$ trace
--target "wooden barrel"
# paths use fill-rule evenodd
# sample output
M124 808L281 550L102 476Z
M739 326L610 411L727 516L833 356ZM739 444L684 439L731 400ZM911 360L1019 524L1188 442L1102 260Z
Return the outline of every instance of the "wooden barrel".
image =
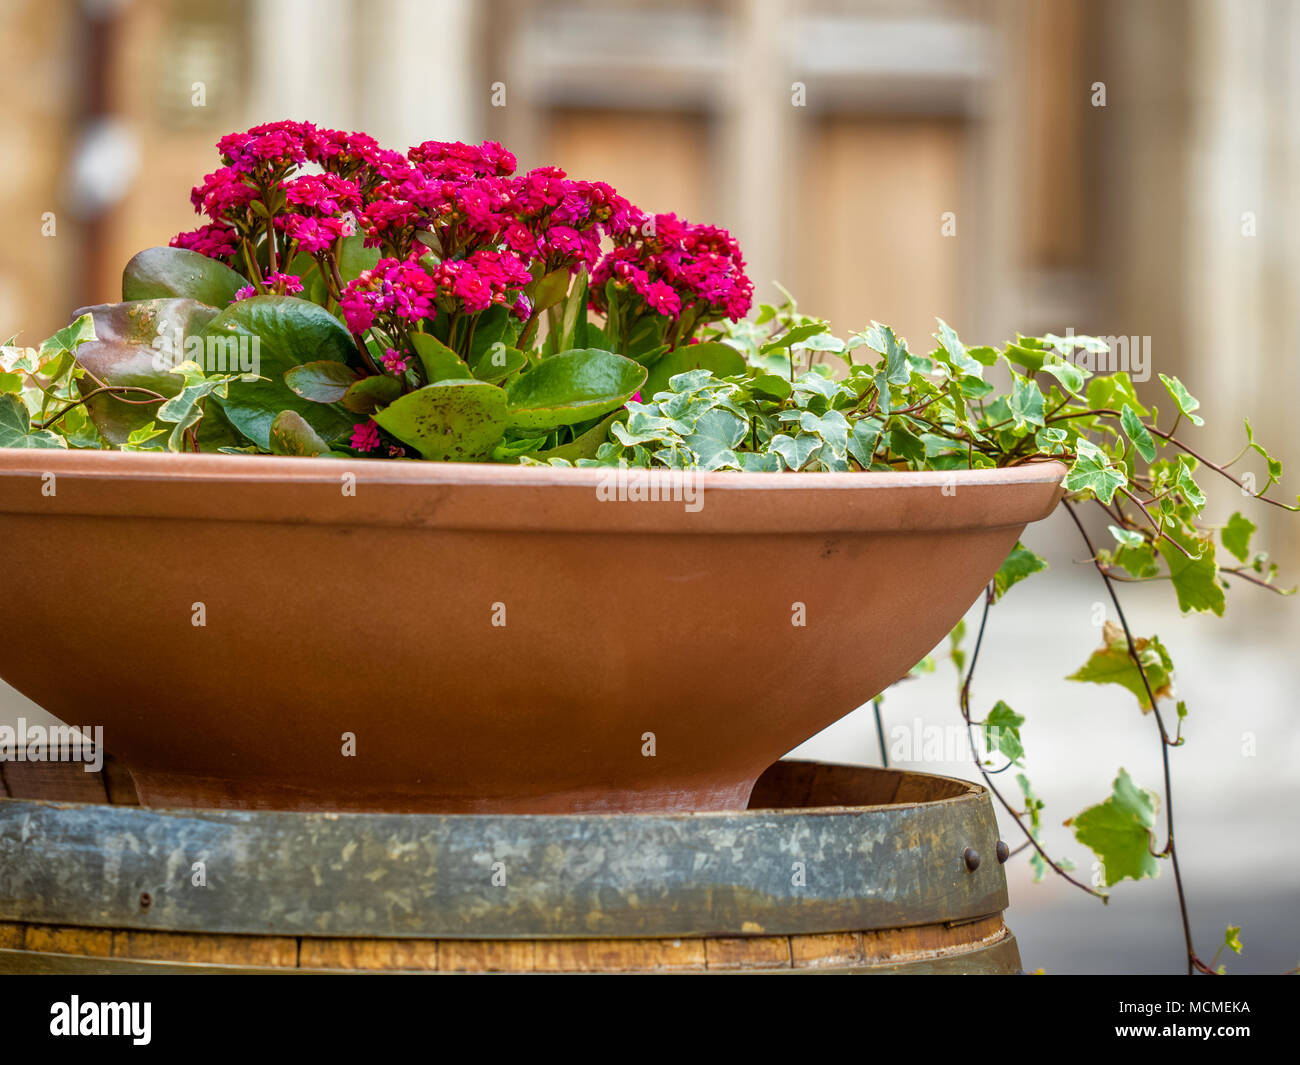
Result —
M1016 942L1002 921L1007 897L991 803L985 789L965 781L904 771L779 761L759 780L748 810L722 813L541 816L392 815L148 809L137 806L129 776L110 761L101 775L64 763L0 763L0 967L2 972L671 972L726 971L909 973L1012 973L1021 967Z

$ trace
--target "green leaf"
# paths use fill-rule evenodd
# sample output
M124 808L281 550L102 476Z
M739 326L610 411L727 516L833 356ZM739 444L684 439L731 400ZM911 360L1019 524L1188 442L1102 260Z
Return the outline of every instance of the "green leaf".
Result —
M908 353L906 342L897 336L891 327L874 321L864 335L867 345L874 350L885 356L884 383L888 385L901 385L909 383L911 371L907 361Z
M155 422L151 421L145 425L131 432L120 450L127 451L158 451L163 450L161 442L157 441L158 437L164 434L165 430L156 426Z
M1085 438L1080 437L1077 443L1077 455L1064 481L1067 490L1075 492L1091 491L1103 502L1109 504L1117 490L1127 484L1127 478L1123 471L1111 465L1102 450Z
M947 361L964 375L982 379L984 364L968 354L967 350L955 331L942 318L937 318L939 325L939 332L933 335L940 343L942 351L947 357Z
M1210 537L1195 540L1167 529L1167 534L1174 537L1193 558L1164 538L1158 542L1157 549L1165 561L1182 611L1210 612L1222 617L1226 603L1223 587L1219 584L1214 542Z
M574 349L549 357L513 380L506 389L510 424L524 428L546 429L588 421L623 405L642 387L648 374L645 368L625 357L597 349Z
M497 341L477 355L471 357L470 369L473 376L477 379L494 383L499 382L524 367L528 361L527 355L519 349L507 346L504 342Z
M1041 371L1049 374L1056 378L1063 388L1075 395L1080 394L1084 388L1088 374L1085 370L1057 356L1049 357L1044 360Z
M740 452L738 456L743 472L776 473L782 470L782 462L778 455L770 453Z
M811 322L794 326L761 347L759 355L768 355L781 350L787 350L799 345L816 335L829 331L829 324L825 322Z
M77 363L93 376L79 379L76 386L83 397L99 388L94 379L116 387L144 388L168 398L175 395L184 387L183 379L170 370L186 360L209 366L204 330L217 314L215 309L190 299L167 298L98 305L86 309L94 324L95 339L81 344L76 351ZM103 392L87 401L86 406L98 431L109 444L120 448L134 431L155 419L157 408L151 404L123 402ZM215 365L225 360L226 352L213 350L211 363L218 372L230 368ZM143 392L125 396L134 400L148 398Z
M123 301L129 301L172 297L192 299L217 309L224 308L233 301L238 290L248 284L245 278L223 263L191 250L161 246L146 249L135 255L124 268L122 285Z
M726 410L714 408L707 411L697 420L694 432L685 438L685 443L697 457L698 465L704 470L714 470L726 467L738 468L740 463L733 449L745 437L748 426L745 420Z
M371 375L358 380L348 388L340 402L345 409L360 414L368 414L393 402L401 395L404 389L403 383L396 378L386 375Z
M1104 626L1102 647L1094 652L1084 666L1065 679L1073 681L1100 684L1118 684L1134 694L1144 714L1153 708L1142 679L1143 671L1157 701L1172 694L1173 662L1157 637L1135 638L1134 644L1141 667L1141 671L1130 654L1123 629L1108 620Z
M985 747L998 750L1016 765L1021 765L1024 754L1020 730L1025 720L1023 716L1016 713L1004 702L999 700L984 721Z
M159 421L173 423L167 441L168 450L175 452L187 450L186 433L201 423L205 417L206 400L210 396L220 399L226 396L229 383L236 375L220 375L208 376L192 362L186 362L171 372L182 379L184 383L182 390L158 407L156 415Z
M1240 935L1241 927L1229 925L1226 929L1224 939L1224 946L1240 956L1243 950L1243 944L1239 937Z
M225 398L218 399L231 423L248 439L264 448L269 448L271 423L282 410L296 410L324 439L331 439L352 428L353 420L334 408L305 399L293 392L285 381L285 374L295 366L317 361L354 362L359 357L351 337L340 322L321 306L289 296L259 296L234 303L210 322L205 332L207 337L229 341L257 340L260 381L234 383Z
M881 420L873 417L859 419L853 423L847 443L848 451L864 470L869 470L874 460L874 453L878 445L883 427Z
M1044 426L1044 401L1042 392L1033 380L1016 375L1013 379L1013 389L1007 400L1009 408L1017 429L1021 429L1027 426Z
M55 433L48 430L31 431L28 409L19 396L11 393L0 395L0 448L53 449L66 447L65 441Z
M789 470L799 471L821 447L822 441L814 435L801 433L794 437L784 434L777 434L772 437L768 446L769 451L779 456Z
M1159 375L1167 390L1174 399L1180 411L1192 421L1196 426L1204 425L1203 418L1193 413L1200 405L1199 401L1190 395L1190 394L1177 377L1160 373Z
M565 298L569 287L570 275L568 267L561 267L536 279L524 288L524 294L532 301L534 313L539 313L557 304Z
M901 425L896 425L889 433L889 448L892 453L918 467L924 467L926 456L925 445L917 436Z
M587 270L584 263L574 278L567 298L563 304L560 319L560 327L555 340L555 350L559 352L575 349L580 321L585 322L588 282Z
M1220 538L1223 545L1234 557L1243 562L1248 561L1250 550L1250 539L1258 527L1239 512L1235 512L1220 532Z
M1021 366L1031 374L1036 373L1043 369L1044 364L1050 352L1042 347L1032 347L1028 341L1032 338L1021 338L1021 343L1008 343L1004 349L1004 354L1011 363Z
M1156 454L1156 448L1152 437L1148 430L1131 406L1125 405L1121 411L1121 421L1124 431L1141 457L1148 462L1154 461Z
M743 356L735 348L720 342L703 342L698 344L684 345L668 352L652 365L642 390L643 397L650 398L667 389L670 377L695 369L708 369L717 378L742 375L746 372L747 365Z
M994 601L999 600L1012 586L1035 573L1048 568L1048 562L1018 542L1000 567L994 577Z
M1265 447L1256 441L1249 419L1244 419L1244 423L1247 434L1247 446L1257 452L1266 462L1269 474L1269 485L1278 481L1283 471L1283 465L1281 461L1275 458L1267 451Z
M270 449L273 454L281 455L310 457L328 454L330 449L301 415L294 411L287 410L281 412L272 421L270 432Z
M451 379L473 379L474 375L468 365L452 350L432 335L420 332L410 334L411 342L424 367L427 380L433 382Z
M1118 527L1112 524L1108 528L1115 540L1123 546L1133 548L1139 548L1146 543L1145 537L1139 532Z
M292 367L284 375L285 382L296 395L315 403L333 403L341 401L358 379L357 373L344 363L328 360L320 360Z
M1111 374L1093 377L1088 384L1087 401L1090 408L1099 409L1118 409L1126 405L1132 407L1135 413L1141 417L1147 416L1149 412L1139 401L1130 377L1126 371L1120 371Z
M1136 880L1157 876L1159 871L1156 857L1152 853L1156 806L1155 795L1136 786L1122 767L1114 783L1111 797L1083 811L1071 821L1075 837L1095 853L1103 866L1105 886L1110 887L1127 877Z
M780 400L788 398L792 392L792 386L787 378L775 374L761 373L750 379L749 385L757 393Z
M474 380L454 379L432 384L403 396L372 416L374 421L393 436L417 449L424 458L435 461L485 461L505 434L507 405L505 392L497 386Z
M71 323L40 343L39 349L41 356L55 356L61 353L76 351L79 346L96 339L93 315L88 312L83 312Z
M546 450L536 450L540 445L536 444L525 451L533 458L544 463L552 458L561 458L574 463L579 459L589 459L594 458L599 447L609 439L610 430L614 423L626 417L625 412L621 410L616 410L569 442Z

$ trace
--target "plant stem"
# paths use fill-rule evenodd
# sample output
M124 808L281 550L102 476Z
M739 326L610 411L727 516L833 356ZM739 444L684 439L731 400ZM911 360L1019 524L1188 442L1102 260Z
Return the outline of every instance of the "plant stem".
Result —
M1170 856L1174 872L1186 950L1187 974L1191 975L1196 968L1204 972L1213 972L1196 955L1190 924L1185 892L1175 843L1172 780L1169 758L1169 747L1174 745L1168 734L1148 678L1137 651L1131 631L1111 578L1103 566L1095 561L1097 552L1073 504L1067 498L1065 506L1094 560L1094 565L1103 580L1125 635L1129 654L1139 673L1162 740L1161 748L1166 812L1166 845L1163 852Z
M1105 895L1071 876L1050 857L1023 821L1020 814L999 791L979 758L975 743L969 703L971 685L980 652L989 614L993 601L991 584L986 591L984 608L977 636L966 675L961 689L959 705L966 724L974 763L989 790L1013 818L1026 836L1027 844L1033 846L1043 861L1065 880L1088 894L1106 901Z

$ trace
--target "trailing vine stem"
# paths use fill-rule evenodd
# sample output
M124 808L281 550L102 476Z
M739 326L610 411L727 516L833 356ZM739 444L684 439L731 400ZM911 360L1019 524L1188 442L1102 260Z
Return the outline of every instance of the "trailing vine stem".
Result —
M998 800L1025 834L1027 842L1017 849L1017 853L1026 846L1032 846L1042 860L1060 876L1089 895L1107 901L1106 895L1073 877L1048 855L1029 827L1024 824L1021 813L1015 809L997 787L978 755L974 737L974 726L970 711L970 691L991 607L994 601L994 587L991 581L985 592L985 601L979 628L965 677L960 690L959 706L966 725L974 763L989 790Z
M1166 845L1160 853L1170 856L1173 869L1185 942L1187 975L1197 971L1214 976L1215 970L1203 962L1196 953L1191 929L1185 892L1175 840L1172 778L1169 757L1169 748L1178 744L1168 733L1147 674L1139 654L1111 576L1100 562L1096 548L1076 510L1076 505L1065 498L1064 507L1076 526L1088 550L1090 560L1102 579L1114 607L1127 644L1128 653L1138 671L1160 734L1166 815Z

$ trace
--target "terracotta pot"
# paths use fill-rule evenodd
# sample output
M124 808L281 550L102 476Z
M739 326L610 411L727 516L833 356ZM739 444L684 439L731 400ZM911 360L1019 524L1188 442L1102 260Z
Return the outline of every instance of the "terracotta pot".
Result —
M625 470L622 493L608 471L211 455L0 450L0 534L8 564L0 611L0 676L66 723L104 727L104 745L129 766L145 805L401 812L574 812L743 809L755 780L774 760L887 687L936 645L979 594L1028 522L1047 516L1059 499L1063 467L1051 462L1003 470L948 473L644 475ZM649 484L661 499L636 498Z

